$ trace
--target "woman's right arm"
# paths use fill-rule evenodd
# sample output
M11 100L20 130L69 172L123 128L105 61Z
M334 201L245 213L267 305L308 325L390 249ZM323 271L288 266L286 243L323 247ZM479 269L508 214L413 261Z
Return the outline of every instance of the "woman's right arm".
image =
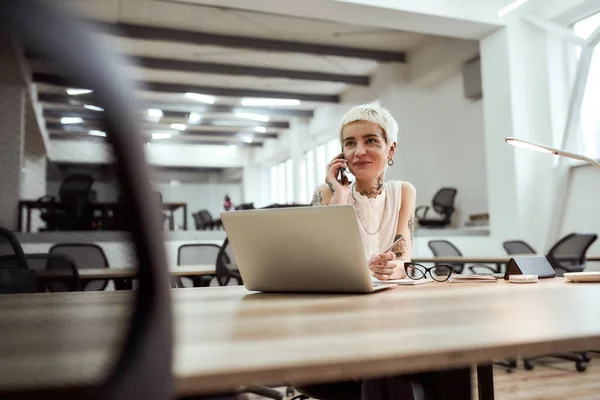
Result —
M326 183L317 187L313 195L312 205L323 206L321 205L340 204L346 204L348 198L350 186L347 177L342 185L337 179L340 168L346 168L347 163L340 152L327 166L327 171L325 179Z

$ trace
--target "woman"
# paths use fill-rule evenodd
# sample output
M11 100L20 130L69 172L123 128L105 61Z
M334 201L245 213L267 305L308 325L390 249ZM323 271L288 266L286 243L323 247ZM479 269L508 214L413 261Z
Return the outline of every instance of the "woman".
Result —
M406 276L402 263L410 260L413 241L413 224L415 209L415 187L408 182L394 181L383 181L386 168L393 165L397 144L398 125L387 109L373 104L355 106L347 112L342 119L340 133L342 152L327 165L325 183L315 189L312 205L324 206L338 204L350 204L355 207L364 248L372 275L380 280L398 279ZM416 399L423 393L421 385L427 381L426 377L397 377L343 382L305 386L297 389L302 393L319 400L364 400L392 398L396 400ZM343 176L343 182L339 181L340 170L347 168L356 179L352 184ZM385 252L396 240L401 240L390 252Z
M399 181L384 181L384 174L387 167L393 165L397 142L398 124L387 110L377 105L368 104L354 107L347 112L342 119L340 138L342 152L327 165L325 183L316 189L313 199L313 205L352 204L356 208L360 231L372 275L380 280L398 279L405 277L403 263L410 260L413 241L413 225L415 209L415 188L411 183ZM356 181L351 184L345 176L343 184L339 179L341 169L347 169L354 175ZM397 240L401 240L390 252L382 253Z

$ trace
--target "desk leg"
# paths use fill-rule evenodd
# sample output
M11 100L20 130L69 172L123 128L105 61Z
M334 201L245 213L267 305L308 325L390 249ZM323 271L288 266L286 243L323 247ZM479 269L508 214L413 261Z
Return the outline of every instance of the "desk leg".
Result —
M494 400L494 393L493 372L493 368L491 363L486 365L477 365L477 374L478 388L479 400Z
M170 210L169 225L170 230L173 231L174 231L174 215L173 210Z
M183 219L184 217L183 224L183 230L186 230L187 232L188 226L188 222L187 207L187 203L183 205Z
M28 206L27 209L27 232L30 232L31 230L31 207Z

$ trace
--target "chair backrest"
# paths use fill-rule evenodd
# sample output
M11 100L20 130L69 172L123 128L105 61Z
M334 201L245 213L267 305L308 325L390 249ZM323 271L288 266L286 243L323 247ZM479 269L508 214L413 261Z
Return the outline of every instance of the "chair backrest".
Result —
M26 254L30 269L37 271L46 270L59 272L61 276L53 277L49 277L45 279L45 287L51 292L63 292L76 291L80 290L80 279L76 264L72 257L64 254L38 253Z
M597 239L597 234L593 233L571 233L562 238L556 243L552 247L548 252L546 256L551 265L555 268L564 269L571 272L579 272L584 270L586 259L586 253L588 249Z
M83 198L87 200L89 198L94 180L91 176L84 174L69 174L62 182L59 191L59 196L62 201L67 201L76 198L76 199Z
M186 244L182 245L178 248L177 265L212 265L216 267L216 263L220 250L220 246L209 243L195 243L193 244ZM184 287L194 287L193 283L191 279L183 277L181 281Z
M427 243L432 252L436 257L458 257L462 256L462 254L457 247L450 242L449 241L440 239L441 240L432 240ZM464 263L452 263L457 273L461 273L464 267Z
M105 268L109 268L109 264L106 256L102 248L96 244L86 243L61 243L53 245L48 252L54 254L62 254L71 257L78 269ZM82 290L89 291L95 291L104 290L108 284L108 280L93 280L85 283Z
M28 268L28 264L22 248L15 234L8 229L0 227L0 267L9 267Z
M532 254L536 254L536 251L527 243L521 240L513 240L509 241L506 241L502 244L505 250L509 255Z
M254 203L243 203L245 204L241 204L235 207L235 210L248 210L255 209Z
M91 207L91 187L94 181L91 176L83 174L71 174L64 179L59 190L60 201L67 205L64 212L65 217L64 224L65 229L70 230L90 230L93 216L93 211Z
M35 293L37 285L36 282L36 275L35 271L27 268L9 267L4 268L0 268L0 294Z
M221 246L217 256L216 267L216 277L220 286L226 286L232 278L236 280L239 285L243 284L241 276L235 264L235 260L228 238L226 238Z
M455 188L443 187L434 195L432 202L432 206L435 211L439 214L446 216L446 218L450 218L454 211L454 202L457 191Z
M134 94L137 88L122 72L125 62L101 43L89 23L75 18L50 2L42 1L2 0L0 4L0 26L7 31L24 47L66 69L70 78L93 91L96 104L104 108L103 116L106 122L108 143L112 144L128 213L129 224L139 267L139 287L132 294L133 299L131 316L119 323L127 332L118 348L111 347L112 358L102 361L108 370L80 387L67 388L66 393L56 394L58 387L41 386L35 390L38 398L59 398L63 399L90 398L118 400L136 398L169 399L173 397L174 389L172 373L172 332L171 291L165 283L169 280L162 232L155 205L149 200L152 192L149 167L144 153L142 132L138 119L140 107ZM9 391L3 389L1 397L22 398L21 393L31 394L31 388L16 385ZM56 343L57 359L62 359L62 344L71 342L71 333L65 325L64 342Z

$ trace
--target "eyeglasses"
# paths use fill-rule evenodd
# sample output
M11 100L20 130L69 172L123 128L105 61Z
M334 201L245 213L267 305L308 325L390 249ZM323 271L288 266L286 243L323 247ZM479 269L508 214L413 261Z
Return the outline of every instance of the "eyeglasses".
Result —
M410 279L417 280L425 278L428 272L432 279L436 281L441 282L447 281L450 277L453 271L454 267L449 264L437 264L432 267L428 268L420 264L411 262L405 262L404 267L407 275Z

